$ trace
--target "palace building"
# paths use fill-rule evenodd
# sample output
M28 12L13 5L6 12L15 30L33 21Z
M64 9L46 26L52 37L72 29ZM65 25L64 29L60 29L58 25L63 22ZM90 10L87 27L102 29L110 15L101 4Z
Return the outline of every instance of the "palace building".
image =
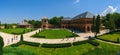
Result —
M66 18L62 19L61 23L61 27L64 28L71 28L79 30L83 32L90 32L92 29L92 22L93 18L92 20L93 16L95 16L95 15L89 12L85 12L83 13L78 15L72 18Z

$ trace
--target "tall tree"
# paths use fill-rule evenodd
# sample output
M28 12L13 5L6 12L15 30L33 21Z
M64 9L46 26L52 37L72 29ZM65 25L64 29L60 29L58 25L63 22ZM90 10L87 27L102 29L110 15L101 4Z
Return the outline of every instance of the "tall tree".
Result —
M92 32L95 32L96 28L94 27L96 26L95 22L96 24L95 20L95 16L93 16L92 25Z
M4 42L2 37L0 35L0 55L3 55L3 50Z
M95 32L96 32L95 37L97 37L97 35L100 31L100 15L97 15L95 28L96 29Z

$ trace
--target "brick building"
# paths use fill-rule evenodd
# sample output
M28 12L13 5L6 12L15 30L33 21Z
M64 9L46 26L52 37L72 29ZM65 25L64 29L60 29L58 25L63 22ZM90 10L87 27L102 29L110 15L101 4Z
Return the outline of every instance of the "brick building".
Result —
M64 28L71 28L79 30L84 32L88 32L92 30L92 22L93 18L92 20L93 16L95 16L95 15L89 12L85 12L83 13L78 15L72 18L66 18L68 19L64 18L66 19L62 19L61 23L61 27Z

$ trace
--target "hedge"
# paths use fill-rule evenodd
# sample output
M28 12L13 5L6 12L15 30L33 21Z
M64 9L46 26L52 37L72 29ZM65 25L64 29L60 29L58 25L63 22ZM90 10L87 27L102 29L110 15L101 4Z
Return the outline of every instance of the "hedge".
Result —
M19 42L11 45L12 47L16 47L23 44L32 46L39 47L40 43L31 42L25 41L21 41L23 42Z
M84 44L88 43L88 40L84 40L84 41L73 42L73 44L74 46Z
M32 46L39 47L40 43L32 42L24 41L23 44Z
M106 40L107 39L96 38L97 39L102 40L108 42L116 43L120 43L120 42L116 41Z
M91 45L98 46L99 44L99 43L92 40L89 40L88 43L93 44Z
M31 37L42 38L47 38L44 36L34 35Z
M59 48L68 47L72 46L71 43L67 43L57 44L48 44L44 43L44 45L43 43L41 47L48 48Z

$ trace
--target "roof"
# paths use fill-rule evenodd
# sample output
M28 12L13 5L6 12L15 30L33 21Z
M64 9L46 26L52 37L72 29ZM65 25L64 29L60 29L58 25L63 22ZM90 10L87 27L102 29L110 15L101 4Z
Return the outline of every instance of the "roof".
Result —
M61 20L71 20L73 18L69 17L65 17Z
M78 15L72 18L74 19L85 18L93 18L93 16L96 16L90 12L85 12L83 13Z

